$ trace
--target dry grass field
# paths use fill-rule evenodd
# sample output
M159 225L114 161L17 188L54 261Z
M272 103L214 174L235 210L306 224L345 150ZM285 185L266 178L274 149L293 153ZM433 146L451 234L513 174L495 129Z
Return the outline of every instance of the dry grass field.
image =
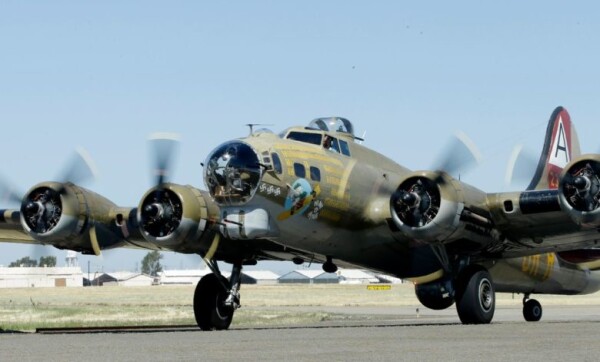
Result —
M195 325L192 308L194 286L173 286L127 287L110 286L106 287L0 289L0 330L34 330L38 328L148 325ZM341 315L323 310L333 307L361 306L374 308L397 307L420 307L411 284L393 285L391 290L370 291L365 285L282 285L266 286L242 285L242 308L235 313L234 326L267 326L305 324L312 324L330 320L343 319ZM544 305L582 305L591 304L600 305L600 294L585 296L538 296ZM521 306L521 296L498 294L497 306Z

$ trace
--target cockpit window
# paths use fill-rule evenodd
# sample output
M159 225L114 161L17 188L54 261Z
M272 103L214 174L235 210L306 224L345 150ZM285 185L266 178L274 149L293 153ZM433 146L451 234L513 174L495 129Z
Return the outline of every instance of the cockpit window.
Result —
M322 139L322 135L318 133L309 133L293 131L287 135L287 139L295 140L298 141L311 144L320 145Z
M340 153L340 149L339 145L338 140L337 138L332 138L331 147L330 149L335 152Z
M340 153L340 149L339 145L338 140L337 138L326 135L323 143L323 147L328 150L334 152Z
M343 140L339 140L340 145L341 153L347 156L350 156L350 152L348 143L347 142Z

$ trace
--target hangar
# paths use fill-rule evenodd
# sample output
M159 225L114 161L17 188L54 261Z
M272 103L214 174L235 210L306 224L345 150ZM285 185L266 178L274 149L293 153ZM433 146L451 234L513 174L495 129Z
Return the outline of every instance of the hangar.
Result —
M272 271L266 271L257 270L253 271L243 271L241 277L241 282L244 284L273 285L278 284L280 276Z
M339 283L339 278L337 274L333 273L327 273L322 270L308 270L298 269L300 270L295 270L284 275L279 278L279 283L286 284L292 283L307 284L324 284Z
M365 284L378 283L381 281L377 277L363 270L359 269L339 269L337 273L339 276L340 284Z
M197 269L175 270L164 270L161 272L159 272L160 284L165 285L196 285L202 277L212 272L207 267L205 269ZM230 273L224 272L223 273L224 276L228 277Z
M212 272L209 268L203 269L181 270L164 270L159 273L160 280L160 284L165 285L196 285L200 280L204 276ZM253 284L272 285L278 283L279 275L270 271L243 271L241 276L243 284ZM224 271L223 274L225 277L229 277L230 273Z
M111 285L126 286L149 286L155 284L155 278L141 273L125 272L115 272L113 273L104 273L95 278L91 282L91 286L107 286Z
M83 274L80 267L0 267L0 288L13 288L36 287L79 287L83 286Z

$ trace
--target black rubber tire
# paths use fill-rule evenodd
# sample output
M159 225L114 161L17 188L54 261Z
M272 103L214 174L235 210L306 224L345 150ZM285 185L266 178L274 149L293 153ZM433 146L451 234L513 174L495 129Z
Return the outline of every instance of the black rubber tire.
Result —
M525 320L529 322L536 322L540 320L542 316L542 306L537 300L533 299L529 299L524 303L523 308L523 315Z
M223 305L228 293L213 272L203 277L197 284L194 295L194 313L197 324L203 331L218 330L224 330L228 329L233 319L234 309Z
M478 269L467 269L459 278L458 284L461 286L457 289L456 304L457 311L460 319L463 324L488 324L492 321L495 309L495 292L492 280L490 275L486 270Z

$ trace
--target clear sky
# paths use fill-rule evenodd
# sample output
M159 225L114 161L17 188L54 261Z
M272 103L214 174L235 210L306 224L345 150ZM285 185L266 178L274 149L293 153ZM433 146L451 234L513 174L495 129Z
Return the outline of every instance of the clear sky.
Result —
M489 192L507 191L503 178L512 147L521 142L538 157L548 119L555 106L566 106L577 128L584 152L599 152L600 88L600 4L592 1L264 1L5 1L0 2L0 145L3 151L0 173L24 191L38 182L55 178L75 147L84 146L94 158L101 175L94 183L85 185L124 206L135 206L151 182L147 136L158 130L183 134L173 182L202 186L200 161L220 142L247 134L246 122L270 123L277 132L292 125L305 125L315 117L337 115L352 119L358 134L366 133L365 144L412 169L429 168L453 132L461 129L473 138L485 158L481 166L461 179ZM133 269L145 253L119 250L101 258L80 258L81 264L107 270ZM5 265L29 252L27 247L4 244L0 246L0 263ZM168 254L163 264L170 268L193 267L191 258ZM65 252L55 252L61 264Z

